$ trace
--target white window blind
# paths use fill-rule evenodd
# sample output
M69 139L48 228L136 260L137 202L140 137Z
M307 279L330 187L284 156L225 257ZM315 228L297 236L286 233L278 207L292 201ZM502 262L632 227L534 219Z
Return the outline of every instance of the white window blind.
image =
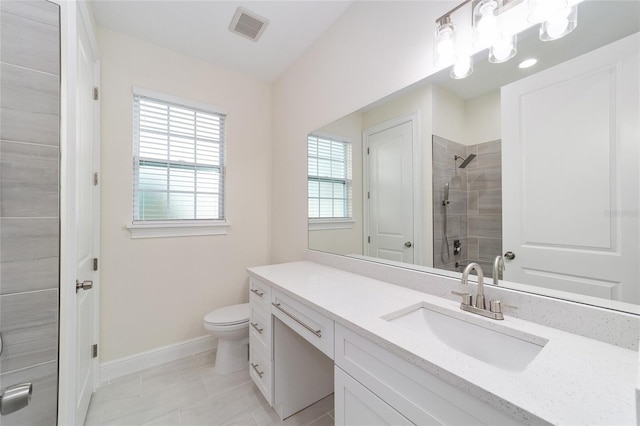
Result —
M224 183L225 115L220 113L170 102L134 93L134 183L133 202L134 222L178 220L224 220Z
M352 214L352 171L351 167L352 159L352 150L349 142L311 134L308 138L308 212L309 218L350 218Z

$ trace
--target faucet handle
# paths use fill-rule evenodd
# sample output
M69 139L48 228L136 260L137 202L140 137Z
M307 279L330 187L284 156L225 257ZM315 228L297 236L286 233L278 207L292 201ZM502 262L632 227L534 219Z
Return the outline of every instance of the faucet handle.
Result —
M504 304L499 300L494 300L490 302L490 311L496 313L501 313L502 311L502 307L504 307L516 310L518 309L517 307L512 305Z
M462 302L460 302L464 305L471 305L472 303L472 294L463 292L451 291L452 294L457 295L462 297Z

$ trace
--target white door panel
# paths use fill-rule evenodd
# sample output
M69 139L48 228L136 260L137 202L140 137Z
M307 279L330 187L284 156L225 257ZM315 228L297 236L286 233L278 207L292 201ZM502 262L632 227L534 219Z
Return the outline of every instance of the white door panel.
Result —
M639 279L638 174L639 107L638 92L638 66L639 36L635 35L504 87L502 91L503 160L503 237L505 250L516 252L516 259L508 261L504 276L506 280L637 304L640 300L637 283Z
M93 93L96 82L95 68L96 60L91 43L82 19L78 19L78 34L77 48L78 60L77 113L76 187L76 279L80 282L91 281L94 285L92 289L79 290L76 295L76 361L75 378L76 400L75 418L77 424L82 424L86 415L95 381L94 373L97 359L92 357L92 347L97 341L96 329L97 291L98 274L94 270L94 259L97 255L98 240L97 225L98 219L97 196L97 187L94 181L94 174L96 170L97 148L97 127L96 106Z
M409 120L368 135L367 141L369 150L368 161L368 177L369 207L368 234L370 241L368 245L369 255L388 260L413 263L414 257L413 153L413 121Z

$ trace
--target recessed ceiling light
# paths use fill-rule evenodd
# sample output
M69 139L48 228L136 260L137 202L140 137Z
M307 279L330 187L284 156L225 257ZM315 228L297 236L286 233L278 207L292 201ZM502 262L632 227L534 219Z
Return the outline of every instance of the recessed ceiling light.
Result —
M530 58L525 60L524 60L517 66L522 69L528 68L536 64L538 60L534 58Z

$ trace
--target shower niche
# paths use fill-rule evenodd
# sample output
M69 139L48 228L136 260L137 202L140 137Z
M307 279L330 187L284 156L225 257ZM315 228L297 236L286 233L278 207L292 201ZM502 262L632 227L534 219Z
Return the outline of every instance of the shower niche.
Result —
M502 193L501 170L501 141L497 140L471 145L465 145L434 135L432 139L433 159L433 241L433 267L459 272L468 264L472 262L480 264L487 277L491 278L494 258L502 254Z

